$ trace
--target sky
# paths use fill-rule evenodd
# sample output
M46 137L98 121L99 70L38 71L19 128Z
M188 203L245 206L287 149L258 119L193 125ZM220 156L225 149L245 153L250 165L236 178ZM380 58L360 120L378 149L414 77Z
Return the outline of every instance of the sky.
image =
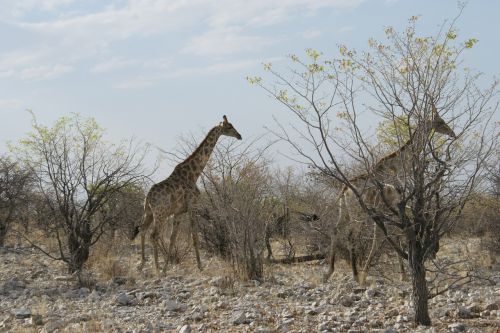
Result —
M286 111L262 90L248 84L244 77L262 74L262 62L280 63L291 53L303 55L306 48L313 48L333 57L340 43L359 50L366 49L369 37L382 38L384 27L393 26L397 30L404 29L411 15L421 15L418 25L420 32L433 34L445 19L453 18L458 12L456 1L408 0L149 0L14 0L0 0L0 154L7 151L6 142L20 140L30 129L31 115L25 110L32 109L40 123L50 124L60 117L72 113L95 118L107 131L109 140L114 141L133 137L167 151L173 151L180 136L192 134L201 139L203 133L220 122L225 113L245 139L255 138L274 126L273 119ZM500 74L499 1L475 0L469 2L458 22L459 37L479 39L479 43L465 58L468 66L483 72L489 79Z

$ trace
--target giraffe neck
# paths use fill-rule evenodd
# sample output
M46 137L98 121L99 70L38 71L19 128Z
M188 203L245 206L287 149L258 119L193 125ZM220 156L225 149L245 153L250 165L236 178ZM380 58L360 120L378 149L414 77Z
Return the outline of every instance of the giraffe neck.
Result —
M419 128L415 130L410 139L405 142L401 147L389 154L383 157L375 163L372 169L372 173L365 173L352 178L349 181L352 183L360 183L358 185L362 185L368 181L371 177L379 175L390 174L391 172L396 173L398 172L398 169L402 167L402 163L407 160L410 156L406 156L409 152L411 155L411 147L416 136L423 130Z
M418 126L413 132L408 140L398 149L382 158L375 164L374 168L374 172L382 174L392 171L393 172L398 172L398 168L402 167L402 164L411 159L411 155L414 151L415 148L418 152L419 147L414 147L414 143L422 142L422 136L427 135L428 137L431 126L431 121L425 121Z
M216 126L210 130L206 137L196 149L189 157L176 167L176 170L180 171L182 170L183 172L190 181L195 183L201 174L207 163L220 136L222 132L220 127Z
M403 163L411 159L411 155L413 151L412 147L414 143L414 140L420 141L422 136L427 134L431 127L430 121L426 121L415 129L408 140L399 148L393 152L383 157L375 163L370 173L365 173L349 179L349 181L356 186L370 186L369 182L373 176L377 177L378 176L384 178L384 175L389 175L392 173L398 173L403 166ZM346 186L343 191L347 189Z

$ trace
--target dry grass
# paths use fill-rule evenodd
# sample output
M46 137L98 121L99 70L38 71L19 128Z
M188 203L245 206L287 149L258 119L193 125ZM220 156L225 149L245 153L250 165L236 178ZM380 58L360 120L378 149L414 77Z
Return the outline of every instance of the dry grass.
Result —
M123 237L118 236L113 239L104 239L97 243L91 250L90 256L85 266L87 272L95 274L94 280L107 281L117 278L125 278L127 285L134 285L137 279L139 278L137 268L134 252L130 246L130 241L129 241Z

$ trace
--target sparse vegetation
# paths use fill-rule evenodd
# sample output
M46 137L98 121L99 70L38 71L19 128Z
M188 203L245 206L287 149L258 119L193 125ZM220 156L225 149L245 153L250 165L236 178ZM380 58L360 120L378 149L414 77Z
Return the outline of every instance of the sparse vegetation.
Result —
M152 223L155 212L145 200L151 181L144 165L149 149L133 140L114 144L104 140L104 130L93 120L74 115L57 120L51 127L40 124L33 115L32 132L12 147L12 155L0 157L0 331L55 332L105 332L129 330L147 332L191 331L191 324L202 332L384 331L475 331L498 332L499 327L500 239L500 181L498 127L491 116L499 110L497 81L483 89L477 73L463 67L462 54L475 46L476 38L460 40L454 20L443 25L433 37L418 35L418 17L412 17L404 32L386 27L387 42L369 40L369 51L361 53L340 45L337 59L308 48L305 57L290 55L287 68L264 63L265 77L248 77L249 82L262 88L291 113L273 135L291 146L308 171L273 164L272 144L263 144L262 138L248 141L223 140L215 145L221 134L242 139L227 118L212 130L216 139L200 151L202 158L178 172L195 180L170 200L178 203L164 215L180 213L173 224L168 220ZM158 249L164 255L164 273L154 269L152 260L140 262L140 246L130 241L141 232L145 237L148 257ZM200 142L183 139L172 156L176 163L191 155ZM410 272L411 282L400 280L400 270ZM374 122L370 129L359 119L369 116ZM321 278L326 270L328 278L335 271L329 283ZM198 248L198 235L203 263L203 271ZM196 260L190 254L195 246Z
M374 244L363 248L371 257L376 238L389 242L395 254L408 261L413 286L412 297L415 324L431 325L428 307L429 293L426 276L426 262L432 260L439 248L440 239L454 228L473 192L483 187L487 174L488 162L494 158L498 143L498 131L491 118L497 110L497 80L485 89L479 87L478 74L463 68L462 54L475 45L476 39L458 42L455 24L456 20L447 23L433 36L419 36L417 30L418 17L412 17L407 28L400 33L388 26L385 31L387 43L369 39L369 52L358 53L343 45L339 47L340 59L325 58L321 52L308 49L306 61L295 55L290 55L290 67L289 71L277 69L271 64L264 64L264 70L269 73L271 83L260 77L249 77L248 81L261 87L287 109L298 120L298 125L280 126L276 136L290 145L302 161L307 164L322 178L341 185L339 209L348 210L348 220L340 216L332 235L331 273L334 264L336 243L345 244L356 277L359 245ZM379 118L392 130L385 133L394 137L391 144L398 146L395 152L377 160L380 148L373 143L359 119L361 114ZM352 207L359 207L370 222L360 225L352 215ZM387 191L388 187L397 192L398 202L394 205ZM443 119L445 115L453 119L453 131ZM375 224L382 237L371 231ZM373 241L359 235L373 235ZM373 204L373 197L378 197L379 204Z
M140 186L146 172L141 164L147 150L132 142L124 143L117 146L106 143L103 138L103 131L93 119L84 119L76 115L72 117L59 119L52 128L38 123L33 114L33 131L13 149L34 178L39 205L43 205L43 217L47 236L57 241L58 247L56 253L44 248L44 244L31 243L51 258L64 261L71 273L80 271L87 260L92 246L98 242L108 226L116 222L116 207L113 207L118 195L125 193L125 189Z

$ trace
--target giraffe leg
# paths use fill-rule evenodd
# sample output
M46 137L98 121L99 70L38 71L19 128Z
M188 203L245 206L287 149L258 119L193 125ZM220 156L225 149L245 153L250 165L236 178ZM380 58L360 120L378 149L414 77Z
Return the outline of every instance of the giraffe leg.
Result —
M398 258L399 265L400 271L401 277L400 275L401 281L405 282L408 281L408 277L405 270L405 263L403 258L398 254L396 254ZM400 238L399 241L400 249L402 246L402 241Z
M180 219L178 219L175 215L173 216L172 217L172 230L170 235L170 239L169 243L167 256L168 256L165 260L165 270L168 262L173 263L174 261L174 251L180 223Z
M145 251L145 240L146 234L145 236L146 231L154 221L153 215L151 211L146 206L145 210L140 226L137 227L137 229L140 233L141 241L141 267L145 265L146 260Z
M291 259L295 258L295 253L293 243L292 243L290 238L288 238L287 241L289 246L289 250L288 257Z
M373 221L373 236L372 243L368 257L360 273L358 282L362 285L364 285L366 281L370 267L376 252L378 251L379 247L378 230L377 224Z
M333 234L332 237L330 247L329 263L328 270L323 276L323 282L325 282L326 283L333 273L335 268L335 245L336 247L335 241L335 237Z
M323 275L323 282L327 282L333 273L335 268L335 258L337 242L339 241L337 238L339 228L342 228L344 224L344 221L348 221L349 216L346 205L346 201L344 196L339 198L338 206L339 204L338 219L334 231L332 232L331 239L330 250L328 271Z
M146 261L145 250L145 234L143 233L141 233L141 266L143 266L144 265Z
M402 257L398 255L399 266L400 270L401 278L400 276L402 282L408 281L408 278L406 274L404 262Z
M272 248L270 242L270 233L269 226L270 225L266 224L265 235L265 242L267 250L267 260L270 261L273 257Z
M350 258L352 271L354 280L359 283L360 283L360 277L358 273L357 266L357 257L354 248L351 248L350 251Z
M157 273L159 272L159 268L158 249L158 233L155 225L151 233L151 239L153 246L153 251L155 266Z
M200 257L199 248L198 232L196 215L192 208L189 212L191 225L191 229L193 241L193 245L194 245L197 263L198 268L200 271L203 270Z

